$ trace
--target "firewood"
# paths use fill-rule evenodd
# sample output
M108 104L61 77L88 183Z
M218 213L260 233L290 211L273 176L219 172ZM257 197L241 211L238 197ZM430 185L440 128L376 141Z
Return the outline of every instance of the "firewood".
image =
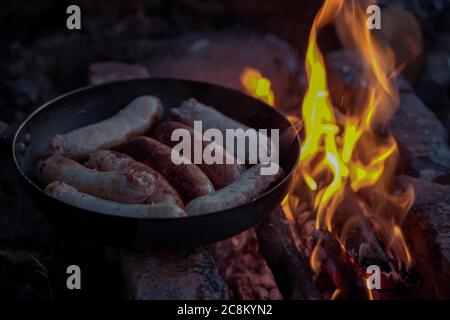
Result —
M379 242L374 231L374 228L370 220L361 212L362 210L357 203L357 199L347 198L338 208L332 220L333 228L340 237L347 251L350 255L360 267L366 267L372 265L376 265L385 271L390 271L389 262L382 247ZM349 192L347 194L349 198L353 194Z
M282 208L278 208L264 221L257 226L256 230L259 243L259 249L260 253L265 259L272 271L280 291L285 299L289 299L296 300L301 299L316 300L321 299L321 295L313 282L312 275L307 260L301 255L297 249L292 231L289 223L285 218L281 209Z
M358 273L358 267L352 264L349 258L342 249L336 238L328 232L324 230L316 230L313 237L316 244L320 241L317 257L320 267L321 272L325 273L333 283L340 291L340 298L353 299L363 299L367 297L365 283Z

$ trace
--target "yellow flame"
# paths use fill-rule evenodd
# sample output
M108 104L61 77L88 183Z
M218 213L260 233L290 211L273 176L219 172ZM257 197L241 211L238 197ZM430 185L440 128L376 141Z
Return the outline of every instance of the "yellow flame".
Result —
M334 222L335 214L343 203L350 202L355 205L349 220L354 221L361 217L367 218L375 228L374 232L398 261L410 266L413 260L399 226L413 202L414 194L410 188L404 194L393 194L391 186L395 173L398 154L398 149L395 139L385 128L398 104L398 93L391 78L396 74L394 57L391 49L378 45L367 26L365 9L360 2L353 0L326 0L314 19L309 37L305 60L305 66L308 82L308 86L301 108L301 120L294 115L289 118L294 125L303 124L304 136L299 157L299 173L296 177L296 189L283 200L282 207L287 217L293 222L296 211L290 200L299 189L303 199L308 199L316 214L316 228L323 228L334 234L345 251L345 238L346 224L337 230ZM333 20L341 29L347 31L350 42L368 68L362 71L361 77L368 85L364 92L358 92L362 98L357 101L348 101L342 98L340 108L335 110L328 86L327 74L323 55L317 43L318 31ZM247 92L270 103L274 99L269 80L263 77L259 71L248 67L241 76L241 81ZM320 273L319 251L321 239L311 252L310 263L314 272ZM338 287L332 297L336 297L341 293ZM368 298L373 299L372 291L368 290Z
M293 212L289 204L289 193L283 200L281 204L282 209L285 216L289 221L293 222L295 221Z
M367 296L368 300L374 300L373 293L372 294L372 289L370 287L369 279L366 280L367 290Z
M262 76L260 72L253 68L248 67L242 72L240 79L241 83L246 91L246 92L255 97L263 101L272 106L273 106L275 102L274 98L274 94L271 88L271 84L270 80Z
M341 292L341 291L338 287L333 293L330 299L333 300L335 300L340 296Z
M317 182L309 175L305 173L304 178L305 181L311 190L313 191L317 190Z
M393 248L393 251L398 252L402 252L404 255L402 260L405 262L407 266L410 266L412 262L412 258L410 254L401 230L399 226L395 225L393 228L393 235L394 235L391 239L390 247L391 246L392 247L397 246L395 247L405 248L405 250L401 250L398 248Z
M317 274L321 273L320 272L320 262L319 257L320 247L322 239L319 239L319 240L315 246L310 256L310 264L313 271Z
M303 182L308 187L304 189L312 195L313 205L317 215L316 228L324 228L330 232L334 229L333 218L339 205L347 198L349 189L356 193L370 189L379 202L402 205L401 201L390 194L388 188L389 180L392 180L392 170L385 170L389 161L396 162L397 144L391 135L379 135L375 128L385 125L397 106L398 96L390 78L394 71L394 61L390 50L379 46L374 40L365 24L367 18L362 7L356 1L326 0L324 4L316 16L310 33L305 62L309 86L304 98L301 111L305 130L305 136L302 144L299 168ZM357 51L370 68L362 76L370 85L366 101L359 105L342 106L346 113L337 118L327 83L327 76L323 56L317 44L317 34L319 29L334 19L346 27ZM377 214L386 214L379 203L363 203L374 212L366 215L377 223L376 228L381 229L383 234L394 243L391 247L398 259L410 261L410 255L399 228L392 229L392 223L403 218L380 219Z

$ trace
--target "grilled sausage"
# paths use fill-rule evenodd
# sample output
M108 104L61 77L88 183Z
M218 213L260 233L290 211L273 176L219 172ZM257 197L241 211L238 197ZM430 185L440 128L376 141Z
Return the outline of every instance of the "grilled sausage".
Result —
M204 171L211 181L216 189L220 189L228 185L237 179L245 170L245 166L240 164L233 164L236 163L235 158L232 164L226 164L226 156L231 157L233 156L227 153L223 147L214 142L202 142L201 133L197 133L201 137L198 139L194 138L194 129L182 123L174 121L168 121L161 124L155 129L154 138L171 147L174 147L178 142L171 139L173 131L177 129L185 129L190 133L191 141L191 149L193 152L195 143L200 143L202 146L202 155L204 150L208 145L213 144L215 149L221 156L223 164L207 164L202 161L202 163L197 165ZM193 156L190 160L192 161Z
M144 172L136 172L121 174L114 172L103 172L90 169L72 160L59 155L55 155L46 159L39 161L37 167L37 177L43 184L48 184L54 181L60 181L70 185L82 192L90 194L104 199L126 203L142 203L154 192L154 176Z
M191 216L198 215L223 210L244 204L252 200L263 193L271 184L281 179L284 175L283 171L280 166L275 175L261 175L260 170L263 164L257 164L242 174L236 181L224 188L208 195L203 196L193 200L187 204L186 209L187 214Z
M185 202L187 202L193 199L213 192L214 188L211 182L204 172L200 168L186 160L186 164L182 164L176 165L172 160L171 155L172 149L166 145L159 142L151 138L145 137L139 137L134 139L122 147L121 151L129 155L136 160L142 162L158 171L179 192Z
M146 203L171 203L183 208L184 206L180 196L176 190L171 186L169 182L156 171L144 164L136 161L128 156L115 151L103 150L90 154L89 159L85 164L88 168L104 171L115 171L115 172L128 174L143 173L151 175L154 177L154 191L146 201Z
M179 108L175 108L171 109L171 114L173 119L181 122L192 127L194 126L194 121L201 120L204 129L218 129L225 135L227 129L240 129L247 130L249 127L237 121L226 116L215 109L198 102L195 98L190 98L182 103Z
M226 150L231 154L232 154L239 159L239 163L252 164L269 161L269 159L260 159L259 157L260 153L269 156L272 152L271 140L267 135L260 132L258 133L260 138L264 137L264 141L258 141L258 144L254 146L247 141L245 139L246 134L251 128L225 115L213 108L205 105L199 102L194 98L190 98L182 103L179 108L175 108L171 109L171 115L173 119L181 122L189 126L194 127L194 121L201 121L203 130L214 129L218 130L226 137L226 130L229 129L235 130L235 138L237 138L245 143L245 154L241 155L238 154L238 148L235 146L234 150ZM277 162L277 158L271 158L271 161Z
M140 96L131 101L128 105L117 114L110 118L75 130L62 135L57 135L52 140L50 147L50 154L58 154L78 160L85 158L91 153L100 149L107 149L115 147L126 142L129 138L143 134L160 121L163 113L163 106L158 98L151 96Z
M59 181L51 182L45 189L45 192L57 199L63 202L78 208L110 215L119 216L138 218L173 218L186 216L186 213L180 208L173 204L166 203L150 204L125 204L107 200L90 195L79 191L75 188Z

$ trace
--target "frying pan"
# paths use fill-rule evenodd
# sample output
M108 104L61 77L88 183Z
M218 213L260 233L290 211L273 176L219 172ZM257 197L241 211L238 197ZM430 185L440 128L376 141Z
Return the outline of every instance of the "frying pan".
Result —
M47 217L52 226L75 239L94 241L134 251L187 249L225 239L241 232L253 226L273 212L286 195L295 170L300 149L297 136L280 144L280 164L286 174L285 178L259 197L243 205L208 214L171 219L144 219L107 215L78 208L59 201L46 194L35 175L35 169L38 159L45 154L50 140L57 133L65 133L72 130L107 118L115 114L134 98L141 95L153 95L159 97L165 107L164 119L168 119L170 108L179 106L182 101L192 97L247 125L256 129L280 129L280 133L289 128L291 124L279 112L260 101L239 92L216 85L194 81L169 79L136 79L83 88L65 94L43 105L28 117L16 132L13 142L13 157L22 182L35 204Z

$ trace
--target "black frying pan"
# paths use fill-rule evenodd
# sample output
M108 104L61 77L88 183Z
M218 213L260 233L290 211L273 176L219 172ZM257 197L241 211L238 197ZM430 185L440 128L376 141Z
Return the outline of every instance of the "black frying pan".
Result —
M159 249L164 250L189 248L225 239L253 226L272 212L286 195L295 170L299 153L299 142L297 138L284 140L280 147L280 164L287 175L284 179L261 196L249 203L226 210L198 216L169 219L142 219L112 216L89 211L65 204L45 194L35 175L35 168L37 161L45 152L51 138L58 133L65 133L72 130L107 118L115 114L134 98L140 95L153 95L159 97L165 107L165 118L167 118L170 108L179 106L183 100L193 97L206 104L215 107L221 112L253 128L280 129L280 133L290 127L289 121L273 108L258 100L236 91L215 85L193 81L168 79L140 79L112 83L84 88L68 93L45 104L28 117L17 131L13 143L13 154L15 163L26 188L30 191L33 200L40 210L48 216L51 223L64 233L107 244L135 250Z

